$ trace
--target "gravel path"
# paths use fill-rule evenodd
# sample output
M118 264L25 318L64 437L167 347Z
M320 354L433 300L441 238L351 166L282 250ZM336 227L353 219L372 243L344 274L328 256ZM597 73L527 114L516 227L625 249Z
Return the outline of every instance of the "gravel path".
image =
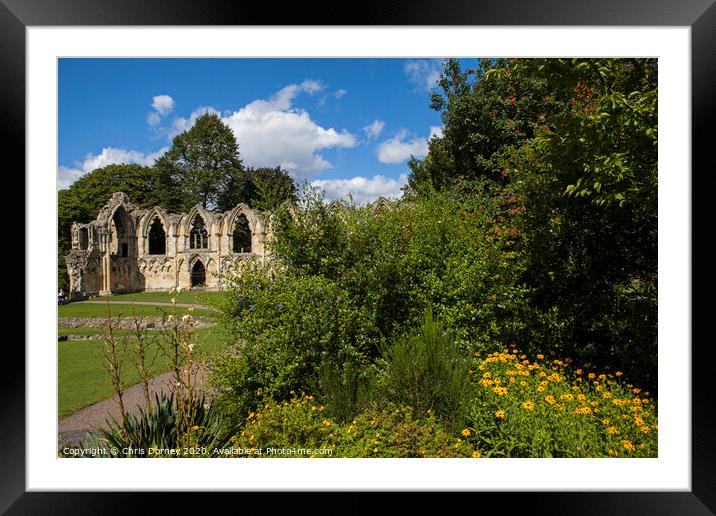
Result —
M82 409L59 421L58 428L58 447L61 448L68 445L78 445L94 430L107 427L106 422L110 414L118 421L120 413L116 395L110 399L98 402ZM126 410L131 414L137 414L140 408L145 409L146 405L141 383L127 388L124 392L123 399ZM150 391L150 396L153 402L155 393L170 393L173 372L168 372L152 378L149 383ZM199 368L192 378L192 383L197 386L197 393L204 393L203 383L206 376L205 368Z

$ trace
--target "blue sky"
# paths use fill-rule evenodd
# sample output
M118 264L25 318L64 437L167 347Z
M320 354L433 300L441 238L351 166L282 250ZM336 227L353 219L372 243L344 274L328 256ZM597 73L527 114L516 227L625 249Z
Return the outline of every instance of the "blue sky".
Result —
M326 191L327 198L337 198L352 193L357 201L370 201L381 195L397 197L408 173L407 161L411 154L421 158L426 153L428 137L441 131L440 115L429 108L429 91L440 71L440 60L429 59L63 59L59 61L58 101L59 121L58 188L65 188L90 170L113 163L137 163L149 165L169 148L173 136L191 127L196 117L207 111L216 111L236 135L242 160L249 166L282 166L300 183L306 180Z

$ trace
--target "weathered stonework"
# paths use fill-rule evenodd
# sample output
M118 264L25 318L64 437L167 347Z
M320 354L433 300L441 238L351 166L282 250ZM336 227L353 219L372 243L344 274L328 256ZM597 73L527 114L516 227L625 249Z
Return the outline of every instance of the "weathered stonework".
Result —
M267 221L245 204L239 204L230 211L219 213L209 212L197 204L188 213L172 214L160 208L138 209L123 192L116 192L102 209L95 220L86 224L73 223L72 228L72 248L65 258L70 280L70 299L84 298L88 296L141 291L166 291L172 288L219 290L227 273L241 268L247 261L258 260L264 263L270 258L265 245L270 237Z

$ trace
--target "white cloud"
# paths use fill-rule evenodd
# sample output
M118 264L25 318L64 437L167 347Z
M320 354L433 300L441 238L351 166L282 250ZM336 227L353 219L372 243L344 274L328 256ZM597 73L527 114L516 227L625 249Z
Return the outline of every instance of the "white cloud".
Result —
M366 203L374 201L381 196L389 198L399 198L402 194L401 189L407 182L407 175L402 173L398 179L390 179L380 175L376 175L371 179L364 177L358 176L348 179L315 180L311 182L313 186L325 192L325 197L327 201L344 198L351 194L354 200L358 203Z
M60 190L68 188L73 183L83 175L86 173L81 169L59 166L58 169L58 174L57 189Z
M152 106L153 110L148 113L146 119L147 124L155 131L160 134L164 132L163 128L158 127L163 117L171 113L173 110L175 102L171 96L164 95L153 96Z
M137 164L145 166L150 166L169 149L165 147L155 152L147 154L137 151L121 149L121 148L106 147L98 154L87 154L82 163L76 163L76 168L60 166L58 168L58 190L67 188L78 179L84 175L98 168L113 164Z
M434 87L439 79L441 71L441 59L432 59L430 60L411 60L406 62L404 66L404 72L410 81L414 83L419 90L429 91Z
M412 156L419 158L424 158L428 151L428 141L434 136L442 137L442 128L435 126L431 126L428 138L415 138L407 140L408 134L406 130L402 129L393 137L378 144L376 151L377 158L382 163L392 164L401 163L407 160Z
M174 105L175 103L172 97L167 95L159 95L153 97L152 108L161 116L165 116L173 111Z
M314 94L325 87L318 81L307 80L300 84L293 84L284 87L269 99L257 99L237 111L226 115L221 119L235 132L242 161L249 166L274 166L278 165L300 178L310 177L333 166L320 153L321 149L354 147L358 143L356 137L346 130L338 131L333 128L324 128L317 124L306 111L293 107L293 101L301 93Z
M382 131L385 125L384 121L376 119L373 123L367 126L363 127L363 131L367 134L369 140L377 138Z
M348 91L344 89L340 89L334 92L334 94L335 98L338 99L342 98L344 96L348 93Z

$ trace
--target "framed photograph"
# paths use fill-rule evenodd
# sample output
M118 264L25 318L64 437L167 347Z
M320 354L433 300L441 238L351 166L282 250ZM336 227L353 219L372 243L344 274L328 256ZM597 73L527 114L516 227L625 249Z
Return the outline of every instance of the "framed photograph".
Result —
M136 503L126 491L463 491L488 497L522 492L519 502L543 512L703 512L716 511L716 476L707 369L714 353L700 342L692 346L692 224L709 219L692 215L692 172L711 133L715 7L708 1L666 4L539 5L451 4L427 16L416 9L364 9L340 23L279 14L189 3L117 6L68 1L61 6L3 0L0 10L5 85L1 98L13 151L26 173L26 360L13 348L8 358L27 365L7 372L1 508L13 514L68 510L90 514L97 503L128 507ZM132 441L129 434L150 420L136 406L172 414L176 436ZM421 347L439 346L446 368L420 362ZM566 165L575 155L587 156L589 184ZM194 367L205 350L224 354L206 370ZM301 439L277 436L272 417L282 429L300 427ZM202 397L207 376L220 393ZM224 460L269 453L275 460ZM214 332L218 312L224 316L223 337ZM444 253L455 257L434 270Z

